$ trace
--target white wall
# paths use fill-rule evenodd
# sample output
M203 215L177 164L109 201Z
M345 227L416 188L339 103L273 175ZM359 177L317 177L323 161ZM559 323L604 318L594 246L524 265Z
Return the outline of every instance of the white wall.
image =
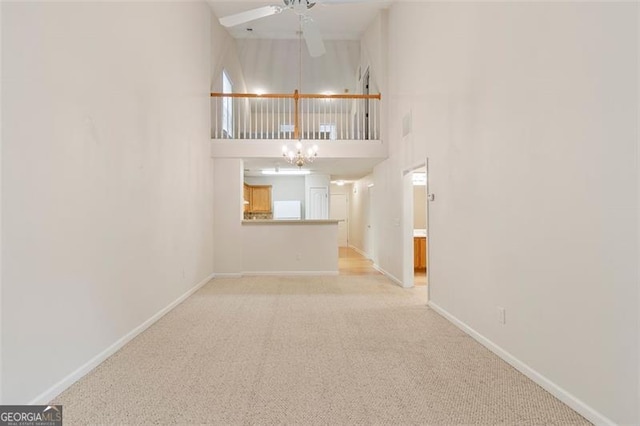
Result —
M413 186L413 229L426 229L426 186Z
M214 159L214 196L215 202L214 209L214 270L217 275L234 274L241 274L243 266L243 254L242 229L241 222L243 218L243 161L238 159L220 159Z
M209 153L209 92L211 75L210 9L204 4L192 2L182 3L62 3L2 2L2 334L2 404L26 404L38 397L126 335L212 273L212 168Z
M253 223L249 221L242 226L243 256L243 273L254 274L338 274L338 248L336 243L338 236L338 223L312 224L301 222L291 224L287 223Z
M214 41L211 47L212 70L211 91L222 92L222 73L224 69L227 72L234 86L234 92L246 94L247 90L244 72L238 56L237 44L224 27L219 24L217 19L213 19L211 27L211 36Z
M388 10L381 10L380 12L366 30L362 36L360 44L360 65L361 75L357 76L361 78L367 69L369 69L370 75L370 94L381 93L380 139L385 143L388 139L387 125L388 109L388 56L387 42L388 36ZM362 83L360 79L357 83L359 93L362 93Z
M431 302L469 327L539 375L538 379L593 421L638 424L638 319L637 176L638 4L627 3L396 3L389 11L389 124L391 157L374 169L378 264L393 275L402 276L402 172L429 157L430 190L437 198L430 206ZM409 113L413 118L413 132L402 138L402 119ZM498 324L497 306L506 307L507 325Z
M275 40L241 39L237 41L239 57L246 77L248 91L254 94L257 89L261 89L268 93L292 93L297 88L303 93L322 93L328 91L335 93L343 93L346 88L352 94L356 88L353 80L360 55L360 42L351 40L325 40L326 55L315 58L310 57L303 40L302 45L302 55L301 82L299 82L300 67L299 40Z
M368 68L370 71L370 93L386 93L387 77L387 59L388 53L386 48L387 28L387 11L382 9L363 34L360 43L360 66L362 76ZM359 92L361 92L361 85L358 83Z
M211 52L210 57L212 61L211 86L211 92L222 92L222 71L226 71L233 85L233 91L236 93L247 93L247 88L244 73L238 55L236 41L230 35L225 28L218 23L218 19L213 18L211 26L211 37L214 41L211 45ZM217 119L221 121L222 102L222 98L211 98L211 106L210 111L212 123L216 123L216 114L218 115ZM247 114L246 107L244 113L240 107L237 111ZM212 125L211 135L213 138L213 126Z

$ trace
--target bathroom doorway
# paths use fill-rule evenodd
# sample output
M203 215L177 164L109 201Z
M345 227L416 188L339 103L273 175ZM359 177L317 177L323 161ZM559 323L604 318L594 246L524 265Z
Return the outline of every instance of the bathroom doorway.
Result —
M427 286L427 270L428 266L427 261L428 240L427 235L427 202L426 179L426 167L415 171L412 173L413 195L413 224L414 284L416 286Z
M427 299L428 297L429 272L430 268L429 261L429 200L428 175L428 160L403 171L403 225L402 229L403 235L403 287L419 287L426 288Z

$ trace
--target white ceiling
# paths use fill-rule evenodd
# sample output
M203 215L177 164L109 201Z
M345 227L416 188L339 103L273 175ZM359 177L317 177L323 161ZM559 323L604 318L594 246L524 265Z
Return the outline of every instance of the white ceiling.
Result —
M318 0L316 5L307 11L307 15L313 18L325 40L359 40L363 34L381 10L389 7L393 0ZM270 16L227 29L231 36L237 39L275 40L284 39L299 39L299 18L292 10L286 10L279 14ZM319 152L319 158L312 164L306 167L314 173L329 174L332 179L353 180L366 176L383 159L322 158L322 152ZM284 5L282 0L207 0L217 18L269 5ZM278 167L295 169L282 160L255 158L245 158L245 173L249 176L259 176L261 169ZM336 91L341 92L342 86ZM249 27L253 31L246 31Z
M388 7L393 2L389 0L317 0L316 5L307 11L307 15L313 18L324 38L328 40L358 40L380 10ZM229 33L235 38L284 39L294 39L298 38L299 21L297 15L291 10L286 10L281 13L260 19L228 29ZM218 18L233 14L268 5L285 5L281 0L264 0L260 1L250 0L207 0ZM246 29L251 28L251 33Z

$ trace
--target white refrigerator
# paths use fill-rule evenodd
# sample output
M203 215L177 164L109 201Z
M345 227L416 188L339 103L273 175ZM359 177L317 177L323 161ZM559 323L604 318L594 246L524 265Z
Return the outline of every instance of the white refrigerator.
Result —
M301 220L301 201L295 201L274 201L273 218L275 220Z

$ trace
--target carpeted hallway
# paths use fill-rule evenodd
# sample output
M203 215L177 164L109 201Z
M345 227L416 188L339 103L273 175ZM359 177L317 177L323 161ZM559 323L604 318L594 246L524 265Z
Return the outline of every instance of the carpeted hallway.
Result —
M309 277L252 277L214 280L57 398L55 402L64 405L65 424L355 424L503 424L507 425L588 424L583 418L424 305L426 288L401 289L381 275L361 276Z

